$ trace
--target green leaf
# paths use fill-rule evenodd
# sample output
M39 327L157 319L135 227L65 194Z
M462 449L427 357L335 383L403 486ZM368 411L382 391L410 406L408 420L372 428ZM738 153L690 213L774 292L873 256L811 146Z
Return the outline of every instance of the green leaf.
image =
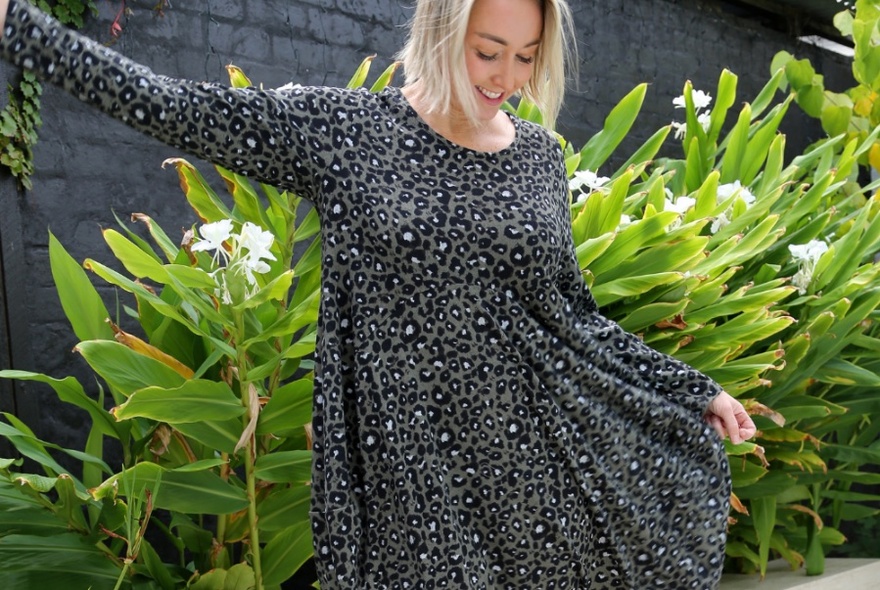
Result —
M619 232L614 240L612 245L590 265L590 270L597 276L617 268L621 263L637 253L641 249L645 247L650 241L665 235L667 226L677 215L672 212L662 212L655 215L636 221Z
M313 554L313 545L310 525L306 525L290 527L273 538L262 551L262 559L264 580L265 584L280 584L291 577Z
M63 309L75 333L80 340L113 339L113 331L108 322L109 314L103 302L83 269L67 252L53 234L49 233L49 255L51 271Z
M150 303L156 311L180 323L196 334L209 338L212 344L231 357L235 357L235 351L223 341L202 330L199 324L186 317L178 309L150 291L140 284L131 280L112 269L89 258L84 264L87 269L93 271L108 282L136 295L142 300ZM201 306L200 311L209 312L206 317L223 325L224 318L214 310Z
M255 475L262 480L277 483L302 483L311 481L311 465L312 455L311 451L299 450L295 451L278 451L258 458L255 467Z
M665 142L668 135L672 128L671 125L663 126L644 142L610 178L616 178L632 166L653 160ZM580 161L580 156L578 153L578 164Z
M234 214L236 219L243 221L249 221L265 228L270 225L268 218L263 209L257 194L246 177L219 166L214 168L225 182L227 191L232 195L235 206Z
M181 187L188 201L204 224L227 219L232 219L233 215L195 167L185 160L180 158L175 158L164 161L163 165L169 163L174 165L178 173Z
M276 300L279 301L286 301L294 276L293 270L289 270L278 276L252 296L246 299L234 307L237 311L254 308L268 301Z
M310 503L311 487L307 485L298 485L284 488L276 486L268 496L257 505L258 521L260 530L271 531L276 531L295 526L300 527L308 524Z
M127 347L114 341L90 341L81 343L74 349L80 352L92 368L109 384L125 396L129 396L134 392L145 387L156 386L170 389L183 385L186 380L172 368L162 362L138 353Z
M847 132L853 113L852 106L845 106L829 105L822 109L821 116L821 122L823 127L829 135L834 136Z
M364 84L369 73L370 67L376 56L372 55L364 59L356 70L354 74L347 83L346 87L350 89L362 87Z
M46 384L52 387L61 401L71 404L88 412L93 421L93 425L102 433L113 438L121 439L120 428L110 414L94 400L88 396L80 383L74 377L69 377L59 380L40 374L25 371L8 370L0 372L0 378L6 378L39 382Z
M295 429L300 429L311 420L313 383L310 379L301 379L285 385L276 390L260 414L256 432L261 435L270 434L278 436L285 436Z
M156 259L155 255L150 255L117 231L112 229L105 229L103 233L103 237L117 258L130 273L138 278L148 278L154 281L164 284L169 282L168 275L161 263Z
M241 419L228 419L221 421L211 421L207 420L198 422L175 424L175 429L185 435L209 447L223 453L232 455L243 431L243 427Z
M746 152L743 156L739 179L743 185L750 185L763 168L771 145L778 135L778 130L791 102L790 96L785 102L773 108L769 116L762 121L748 142Z
M69 471L57 462L47 449L60 451L76 459L98 466L106 473L111 473L110 468L101 460L82 452L62 447L58 445L39 440L27 426L14 416L7 413L2 413L9 423L0 422L0 435L8 440L20 454L31 459L37 463L52 477ZM78 487L81 492L85 490L84 486L78 483Z
M147 226L149 232L169 262L174 261L181 250L167 235L164 231L152 218L145 214L141 213L136 213L132 215L132 221L139 221L143 223Z
M217 288L217 283L209 274L200 268L175 264L169 264L163 266L164 271L169 279L173 279L172 283L176 281L177 284L192 289L203 289L212 291Z
M735 489L739 489L757 482L769 472L766 469L747 460L745 461L736 461L731 463L731 476L733 483Z
M784 64L777 64L776 58L785 53L791 59L791 55L781 51L774 59L771 71L774 72L772 76L752 102L752 118L759 117L770 104L778 90L785 90L786 82L784 69Z
M729 134L727 146L722 160L721 171L721 182L725 184L740 180L743 160L747 153L751 116L751 106L747 104L742 108L737 122Z
M753 498L750 503L752 516L759 543L759 547L760 569L762 577L766 574L767 566L769 559L770 543L776 520L776 496L765 496L757 498Z
M687 306L688 302L686 299L681 301L670 303L654 303L642 306L619 321L619 325L625 330L631 332L637 332L660 322L674 317L682 313Z
M814 378L821 382L826 383L863 386L872 387L880 387L880 376L849 361L839 358L831 359L821 367L813 374Z
M15 534L43 536L53 536L70 532L69 523L59 518L47 507L31 495L19 485L11 482L0 477L0 532L0 537ZM0 580L2 580L2 568L0 568Z
M682 273L674 272L667 272L620 278L594 286L592 290L593 295L600 307L607 305L613 301L622 298L632 297L644 294L656 287L673 283L683 278Z
M126 420L138 417L142 417L161 422L172 424L206 421L221 421L241 416L246 411L241 402L225 382L192 379L175 388L148 387L135 391L125 403L115 408L113 413L118 420Z
M576 252L579 268L583 269L587 269L595 259L603 255L615 241L617 237L615 233L609 233L598 237L584 240L577 245Z
M399 62L395 61L383 71L370 88L370 92L377 93L385 89L392 81L393 77L397 70L402 64Z
M317 235L320 230L320 221L316 208L310 208L304 219L299 223L294 234L294 241L298 243Z
M127 497L141 493L145 488L155 491L153 499L155 507L185 513L208 514L230 514L245 509L248 504L247 495L244 490L229 484L211 471L194 472L167 470L154 463L142 462L108 479L92 492L96 499L112 498L118 493Z
M581 150L581 160L579 169L597 171L626 136L641 108L647 89L647 84L639 84L614 107L605 120L602 131L593 136Z
M0 537L0 563L4 564L0 570L0 586L7 588L89 588L93 590L113 590L121 570L95 543L90 543L75 533L62 533L49 537L14 534ZM131 588L125 580L122 588Z

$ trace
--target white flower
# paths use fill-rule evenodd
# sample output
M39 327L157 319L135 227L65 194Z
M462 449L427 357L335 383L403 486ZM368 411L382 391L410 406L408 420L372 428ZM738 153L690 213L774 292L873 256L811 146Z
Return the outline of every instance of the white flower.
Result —
M751 206L755 202L756 198L752 192L746 187L742 186L739 180L738 180L733 183L724 184L719 186L717 190L717 199L719 203L729 198L739 191L740 198L744 201L747 206Z
M219 221L203 225L198 229L202 239L191 246L191 251L214 251L212 258L212 262L216 264L219 258L228 259L228 255L222 244L232 236L233 223L231 219L226 219Z
M802 295L806 293L812 278L812 271L802 267L796 273L792 278L792 285L796 287L800 295Z
M828 246L824 241L814 239L806 244L800 245L789 245L789 249L795 261L807 263L814 265L824 253L828 251Z
M828 251L828 246L823 240L812 240L806 244L798 245L789 245L789 250L792 254L792 258L798 263L799 269L796 274L792 277L792 283L798 290L802 296L806 292L812 280L812 276L816 265L823 254Z
M259 261L264 258L271 260L277 260L269 249L274 241L274 236L271 232L262 230L259 226L250 222L245 222L242 227L238 243L240 248L248 251L247 258Z
M710 227L710 233L715 234L719 231L725 227L730 224L731 220L723 213L714 219Z
M223 247L223 242L230 239L233 227L230 218L216 222L202 225L199 230L202 239L190 247L192 251L204 251L221 250Z
M271 269L268 264L262 260L248 256L241 260L241 265L244 270L246 278L249 284L253 286L256 285L256 279L253 273L258 273L262 274L267 272Z
M598 190L608 183L610 179L606 177L599 176L595 173L589 170L576 171L571 181L570 179L569 187L572 191L580 189L585 186L592 191Z
M711 125L711 114L707 112L706 113L702 113L698 115L697 120L701 126L704 132L708 132Z
M673 121L671 124L674 131L674 138L678 140L683 139L686 134L687 126L685 123L681 123Z
M238 237L235 255L237 256L236 268L243 270L247 281L252 286L256 285L256 278L254 273L264 273L269 271L271 267L262 259L277 260L270 250L275 237L271 232L263 230L260 226L250 222L245 222Z
M689 209L696 204L696 200L689 197L681 196L674 200L674 201L669 198L665 200L664 210L675 212L682 216Z
M705 108L711 104L712 98L709 94L699 90L692 90L691 95L694 105L696 111L700 111L701 109ZM673 100L673 105L677 108L685 108L686 105L685 96L681 95Z

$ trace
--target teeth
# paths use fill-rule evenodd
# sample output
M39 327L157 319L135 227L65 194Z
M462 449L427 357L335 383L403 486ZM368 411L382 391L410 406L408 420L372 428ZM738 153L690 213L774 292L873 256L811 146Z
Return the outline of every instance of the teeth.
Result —
M492 100L499 98L503 94L500 92L491 92L486 89L482 87L478 86L479 91L488 98Z

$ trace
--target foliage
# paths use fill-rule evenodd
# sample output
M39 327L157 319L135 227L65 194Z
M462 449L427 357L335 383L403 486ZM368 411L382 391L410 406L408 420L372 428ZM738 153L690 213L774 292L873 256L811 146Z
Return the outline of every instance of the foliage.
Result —
M94 0L29 0L45 12L51 14L61 22L78 28L83 26L83 20L87 12L97 15L97 7Z
M50 236L50 262L61 303L80 342L76 349L106 385L114 406L109 412L72 377L61 379L20 371L0 371L1 376L48 384L62 400L87 412L93 423L83 452L64 449L40 440L15 416L4 414L0 432L23 456L42 468L42 474L21 473L22 461L0 460L0 585L7 587L43 587L53 579L92 588L278 588L313 554L309 520L310 430L313 370L320 269L317 213L300 211L300 198L263 185L262 196L240 175L218 168L234 203L230 209L192 165L178 158L168 162L176 168L187 200L202 223L198 240L191 231L178 247L150 217L135 213L131 219L146 226L149 242L123 224L122 231L104 230L104 239L126 273L89 259L83 267L116 288L131 294L136 305L125 310L129 318L112 318L83 270L54 238ZM82 463L81 480L61 467L52 454L59 451ZM114 470L105 462L103 449L109 441L124 459L121 470ZM157 535L177 556L167 564L149 539ZM251 85L241 71L229 67L234 86ZM369 71L369 59L358 71L351 85L362 85ZM375 91L388 83L393 66L376 82ZM134 319L141 338L120 324Z
M808 574L822 572L824 551L845 541L837 529L842 519L860 519L878 512L869 504L875 497L848 491L852 482L872 483L878 477L861 469L880 460L875 441L879 425L871 419L880 401L876 386L880 384L879 341L874 322L880 302L880 267L873 261L880 244L880 204L872 186L858 186L858 160L873 147L880 129L867 136L836 137L783 164L785 139L777 129L794 97L772 104L784 72L777 72L758 96L742 106L727 134L721 135L734 100L737 78L725 70L719 79L714 107L706 111L709 96L686 84L680 102L687 121L660 130L626 163L605 179L593 172L604 163L641 108L645 87L637 88L609 115L599 141L579 152L567 147L569 167L575 171L572 215L578 258L603 312L659 350L672 354L716 379L726 390L743 400L761 430L755 441L728 447L734 484L734 516L727 548L731 569L765 573L768 560L779 555L796 567L806 562ZM683 158L651 161L672 128L682 138Z
M772 72L783 68L786 83L790 86L796 101L806 114L820 120L823 128L830 138L845 134L847 140L857 138L864 140L880 123L880 47L877 42L880 37L880 6L870 0L858 0L855 4L855 13L845 10L835 15L834 24L841 34L852 41L854 48L852 72L857 85L843 92L835 92L825 88L824 79L807 59L799 60L786 51L778 52L771 65ZM860 158L860 164L869 165L880 172L880 141L876 141Z
M37 129L41 124L39 109L42 86L31 72L23 72L17 91L12 85L8 85L8 104L0 113L0 164L8 168L11 174L16 177L21 185L27 189L32 188L30 177L33 172L33 148L37 140Z

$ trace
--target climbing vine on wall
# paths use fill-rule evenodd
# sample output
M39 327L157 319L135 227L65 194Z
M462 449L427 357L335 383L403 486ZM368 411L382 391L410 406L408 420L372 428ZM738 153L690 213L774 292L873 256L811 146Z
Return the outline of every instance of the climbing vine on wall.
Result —
M42 87L31 72L24 72L17 89L9 85L8 105L0 114L0 164L8 168L11 174L15 176L26 190L31 188L30 176L33 172L33 147L37 140L37 129L41 123L39 108Z
M22 187L31 189L30 177L33 172L33 147L37 140L37 130L41 124L40 109L41 85L31 72L24 72L16 87L8 86L8 104L0 113L0 163L8 169L18 180ZM87 10L96 15L97 9L94 0L30 0L35 4L64 23L76 27L81 27Z
M61 22L78 28L83 25L83 18L88 10L93 14L97 14L97 8L94 0L31 0L31 3L36 5L43 11L51 14Z

